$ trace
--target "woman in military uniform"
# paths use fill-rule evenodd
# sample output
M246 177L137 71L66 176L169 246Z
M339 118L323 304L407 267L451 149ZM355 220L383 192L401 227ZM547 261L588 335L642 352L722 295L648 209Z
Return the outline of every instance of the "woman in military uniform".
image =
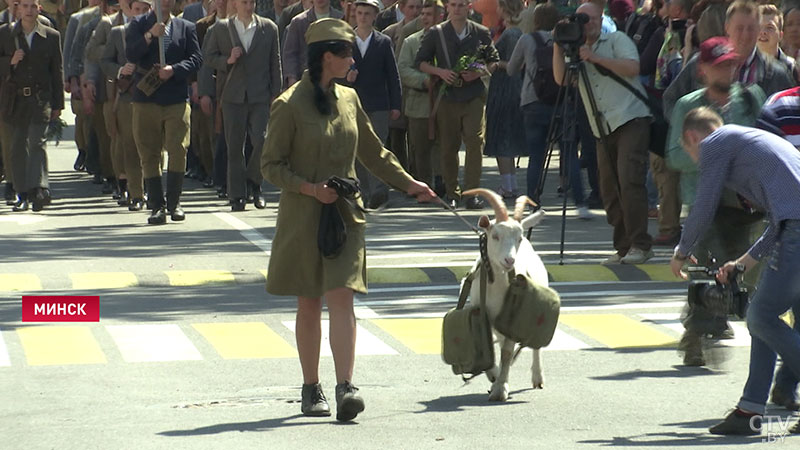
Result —
M383 181L423 201L431 200L435 195L427 185L414 179L404 171L395 156L383 147L353 89L336 84L333 80L345 77L353 62L352 51L355 34L347 23L337 19L321 19L310 25L305 37L309 45L307 70L299 81L274 101L262 158L262 172L267 180L282 189L275 235L268 270L267 292L277 295L298 296L296 338L304 380L301 410L306 415L329 416L330 410L319 383L318 370L320 346L322 297L326 299L330 320L330 340L336 371L337 420L349 421L364 409L364 403L351 383L354 361L356 327L353 309L353 292L366 293L365 217L337 196L336 191L325 184L330 176L355 177L355 158ZM347 226L347 237L342 252L333 259L323 258L317 246L317 234L322 205L335 202Z

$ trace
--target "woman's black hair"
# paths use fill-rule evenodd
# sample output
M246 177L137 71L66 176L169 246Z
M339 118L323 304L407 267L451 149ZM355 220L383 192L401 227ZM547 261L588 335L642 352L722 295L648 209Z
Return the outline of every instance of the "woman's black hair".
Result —
M334 40L332 41L319 41L308 45L308 68L310 80L314 87L314 102L319 112L323 115L329 115L331 112L331 106L325 93L320 85L321 78L323 67L323 56L327 51L338 56L349 56L352 51L352 43L340 40Z

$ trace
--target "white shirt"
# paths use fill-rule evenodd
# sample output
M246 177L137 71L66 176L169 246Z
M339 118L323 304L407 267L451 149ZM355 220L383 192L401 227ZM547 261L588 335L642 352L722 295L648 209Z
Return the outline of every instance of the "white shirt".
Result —
M365 40L362 40L356 33L356 42L362 57L362 59L365 55L371 41L372 36L374 32L374 31L369 34Z
M243 46L245 52L249 51L256 29L256 21L254 17L251 17L250 23L245 27L244 23L238 19L238 16L233 19L235 28L236 28L239 38Z
M25 38L27 42L29 48L32 48L32 42L33 36L35 33L36 32L34 28L34 31L25 34Z
M467 28L466 23L463 29L460 33L456 33L456 34L459 39L460 40L464 40L467 36L468 30L468 26Z

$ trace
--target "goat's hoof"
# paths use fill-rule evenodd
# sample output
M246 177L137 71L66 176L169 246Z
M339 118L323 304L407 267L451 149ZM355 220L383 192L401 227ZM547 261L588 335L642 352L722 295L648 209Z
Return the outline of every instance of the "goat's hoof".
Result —
M532 385L533 389L543 389L543 378L540 374L539 376L533 376L532 379Z
M493 368L488 369L485 373L490 382L494 383L497 379L499 375L499 368L496 366L491 367Z
M500 384L496 383L492 387L489 397L489 401L505 402L508 398L508 390L509 388L507 383Z

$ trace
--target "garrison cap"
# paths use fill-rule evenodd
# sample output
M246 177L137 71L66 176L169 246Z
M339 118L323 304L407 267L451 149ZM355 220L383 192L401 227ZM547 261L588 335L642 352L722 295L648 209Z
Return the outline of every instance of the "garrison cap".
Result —
M325 18L316 21L311 24L305 34L306 43L311 44L315 42L330 41L342 41L353 42L355 39L355 33L350 25L342 20L331 18Z
M378 0L356 0L354 5L362 5L371 6L375 8L377 12L380 12L381 10L380 4L379 4Z

